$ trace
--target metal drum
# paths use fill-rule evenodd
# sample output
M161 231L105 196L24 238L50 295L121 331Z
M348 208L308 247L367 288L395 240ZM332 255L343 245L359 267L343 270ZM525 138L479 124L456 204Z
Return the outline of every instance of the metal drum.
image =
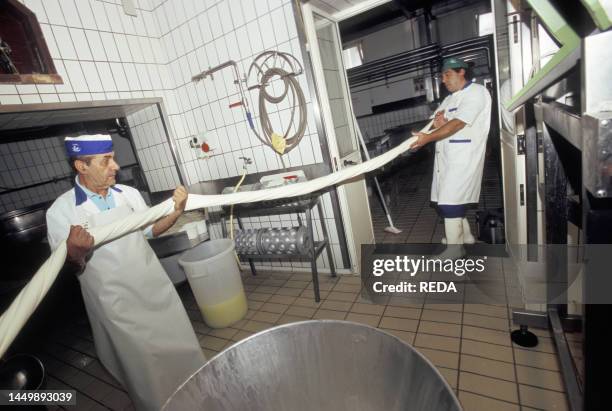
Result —
M277 254L282 255L301 254L307 249L308 235L305 227L299 226L300 227L286 228L275 228L263 229L261 237L260 249L262 254Z
M309 235L306 227L302 226L297 227L236 230L234 238L236 250L238 254L253 254L290 255L305 254L308 250Z
M258 246L260 234L258 229L248 229L246 230L236 230L235 232L234 239L236 252L239 254L259 254Z
M164 406L164 410L285 411L337 411L341 410L362 411L417 411L460 411L461 407L451 388L432 364L412 347L396 337L366 325L334 320L320 320L287 324L263 331L232 346L213 358L177 389Z

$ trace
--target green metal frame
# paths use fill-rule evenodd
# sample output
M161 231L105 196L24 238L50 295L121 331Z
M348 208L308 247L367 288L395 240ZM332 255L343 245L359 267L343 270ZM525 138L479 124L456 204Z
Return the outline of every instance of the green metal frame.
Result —
M584 6L588 11L599 29L602 31L609 29L612 25L612 20L609 14L612 14L612 10L605 11L606 9L599 0L580 0Z
M580 57L580 38L572 28L566 22L553 6L549 0L527 0L542 22L548 30L561 45L561 47L555 55L547 62L545 66L534 75L525 85L506 105L506 109L513 110L541 91L557 78L562 75L574 66ZM585 1L597 1L595 0L582 0Z

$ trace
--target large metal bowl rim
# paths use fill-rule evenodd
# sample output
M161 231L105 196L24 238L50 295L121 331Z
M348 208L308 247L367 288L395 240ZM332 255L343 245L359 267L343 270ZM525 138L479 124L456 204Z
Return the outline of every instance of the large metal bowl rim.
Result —
M458 409L463 409L458 400L453 389L432 362L414 347L392 334L378 328L367 325L350 321L321 319L323 320L310 320L288 323L263 330L243 339L228 347L211 358L201 367L190 376L172 393L162 408L163 411L177 393L197 374L212 361L219 357L227 351L246 343L251 340L259 336L273 331L279 329L299 326L305 324L319 323L336 324L340 324L344 325L349 324L359 327L370 329L383 334L395 340L401 344L406 346L410 349L433 370L448 391L453 394L451 396Z

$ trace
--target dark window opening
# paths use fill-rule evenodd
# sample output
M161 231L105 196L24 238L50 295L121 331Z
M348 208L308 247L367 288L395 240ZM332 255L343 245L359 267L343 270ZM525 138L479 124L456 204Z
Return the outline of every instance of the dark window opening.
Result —
M35 14L17 0L5 0L0 2L0 83L27 84L43 83L58 84L64 83L57 73Z

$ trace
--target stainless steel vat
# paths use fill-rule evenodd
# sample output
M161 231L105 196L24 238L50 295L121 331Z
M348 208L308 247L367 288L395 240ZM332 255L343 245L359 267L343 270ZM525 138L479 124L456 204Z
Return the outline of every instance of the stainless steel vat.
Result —
M209 361L174 393L165 405L164 410L285 411L317 410L384 411L402 410L456 411L461 409L452 389L430 362L413 348L396 337L369 326L350 322L330 320L319 320L287 324L263 331L244 340L227 349Z

